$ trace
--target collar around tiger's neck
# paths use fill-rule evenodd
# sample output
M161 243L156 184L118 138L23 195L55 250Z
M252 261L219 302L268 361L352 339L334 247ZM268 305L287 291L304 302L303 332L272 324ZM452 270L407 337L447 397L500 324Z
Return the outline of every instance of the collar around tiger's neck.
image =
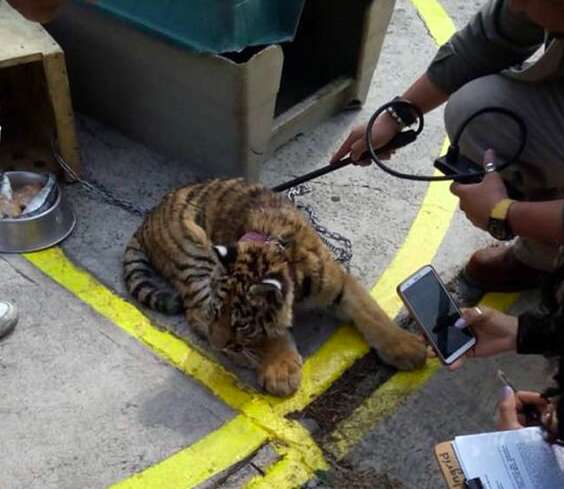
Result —
M281 240L275 237L268 235L255 231L249 231L244 234L238 241L253 241L258 243L267 244L273 244L283 248L285 247Z
M269 241L273 241L274 240L270 237L262 233L253 231L249 231L251 232L247 232L238 240L241 241L252 241L265 243Z

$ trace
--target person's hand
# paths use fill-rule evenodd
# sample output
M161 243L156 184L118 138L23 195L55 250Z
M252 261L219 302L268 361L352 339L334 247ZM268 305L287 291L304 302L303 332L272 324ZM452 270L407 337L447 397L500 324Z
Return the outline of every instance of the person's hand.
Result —
M476 184L467 184L453 183L449 190L460 199L460 208L473 225L486 231L491 212L495 205L508 196L506 187L502 179L498 173L494 171L486 174L480 183ZM485 153L483 161L484 165L495 161L495 152L489 148Z
M462 357L449 366L449 370L455 370L462 366L465 358L470 358L489 357L501 353L516 350L517 339L518 321L517 317L508 315L487 307L481 306L462 310L462 317L455 323L455 327L462 329L469 326L476 337L476 344Z
M497 429L501 431L519 429L529 426L537 426L550 406L549 402L536 392L522 391L515 392L508 386L503 386L500 395L500 400L497 407ZM531 423L525 414L526 409L535 412L537 421Z
M363 166L369 165L371 161L359 161L361 157L367 150L365 136L367 124L363 124L354 128L338 150L331 159L331 163L335 163L345 157L350 153L352 160ZM374 123L372 131L372 139L375 149L382 147L400 132L400 126L386 113L382 113ZM380 159L386 160L391 157L392 152L379 155Z

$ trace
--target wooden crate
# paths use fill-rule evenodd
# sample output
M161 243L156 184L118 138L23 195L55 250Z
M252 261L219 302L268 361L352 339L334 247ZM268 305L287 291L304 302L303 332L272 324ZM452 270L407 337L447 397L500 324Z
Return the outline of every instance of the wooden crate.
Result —
M61 169L54 158L52 148L53 143L67 163L78 173L80 168L80 160L64 54L60 47L43 28L40 24L28 21L5 2L0 2L0 124L2 131L0 142L0 168L4 170L15 170L50 171L62 175Z
M243 176L254 181L259 177L261 165L278 147L344 108L358 107L365 101L396 0L307 0L294 42L247 48L241 53L214 55L195 53L160 36L134 26L97 7L96 3L70 2L48 29L66 51L75 104L80 111L108 124L164 155L184 160L211 176Z

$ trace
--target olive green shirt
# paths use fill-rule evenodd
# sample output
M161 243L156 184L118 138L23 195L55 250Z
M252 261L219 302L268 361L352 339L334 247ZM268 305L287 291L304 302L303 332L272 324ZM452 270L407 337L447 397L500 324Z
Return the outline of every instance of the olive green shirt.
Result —
M489 0L464 28L455 33L447 43L440 47L427 72L430 80L446 93L451 94L473 79L492 74L499 73L529 82L539 82L564 76L564 39L554 39L539 26L530 21L526 16L512 12L508 7L509 0ZM543 53L535 62L526 62L543 44L545 48Z

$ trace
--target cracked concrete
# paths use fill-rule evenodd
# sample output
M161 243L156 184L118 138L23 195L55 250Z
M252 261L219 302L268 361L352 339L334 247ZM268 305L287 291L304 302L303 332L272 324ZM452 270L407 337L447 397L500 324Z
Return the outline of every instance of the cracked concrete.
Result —
M216 429L233 415L232 411L195 382L166 364L130 337L42 275L23 258L11 257L0 259L0 298L18 303L22 317L14 332L0 342L0 427L2 434L0 438L1 468L0 485L1 489L67 489L104 487L152 465L194 442L209 432Z
M13 257L0 259L0 297L16 301L23 314L17 330L0 344L0 429L0 489L99 488L124 478L193 443L225 422L234 413L199 385L162 362L135 341L21 260ZM491 372L499 363L524 386L536 386L545 376L541 363L510 357L476 364L455 375L442 371L424 388L405 402L391 417L370 431L348 459L353 469L367 467L402 480L407 488L440 487L441 482L431 453L432 444L462 432L489 429L497 385ZM352 239L354 252L351 269L366 286L371 286L386 268L405 239L428 185L398 180L375 168L349 167L312 182L313 192L300 200L313 205L323 225ZM278 149L262 169L261 182L271 186L325 165L353 126L368 119L374 109L400 92L425 69L436 48L409 0L398 0L366 105L361 111L342 113ZM191 162L166 159L82 114L77 117L85 179L99 182L116 195L144 210L152 208L168 190L203 178ZM64 188L79 218L76 230L64 244L65 253L117 293L126 296L121 279L121 258L125 244L141 219L88 193L77 184ZM478 232L458 212L433 263L445 280L453 278L473 250L492 241L485 233ZM426 129L417 143L398 152L390 164L406 172L431 173L445 136L440 109L426 118ZM298 314L295 331L300 351L306 356L317 350L339 321L316 313ZM171 318L150 313L153 320L206 350L206 344L188 330L182 318ZM449 12L460 26L482 1L463 3L444 0ZM237 470L220 475L214 483L235 488ZM234 369L245 382L254 386L254 372ZM223 357L217 359L229 368L234 368ZM261 471L251 466L251 476ZM416 468L406 474L405 465Z

